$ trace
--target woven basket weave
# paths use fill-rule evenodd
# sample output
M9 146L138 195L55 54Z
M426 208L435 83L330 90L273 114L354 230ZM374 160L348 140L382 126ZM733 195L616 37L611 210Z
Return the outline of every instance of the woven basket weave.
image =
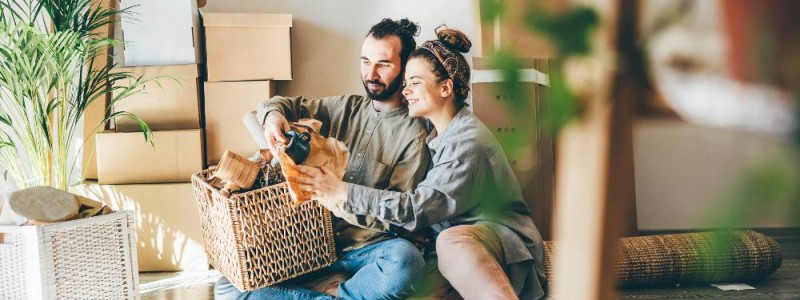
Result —
M295 207L289 196L287 183L280 183L256 190L234 195L229 198L225 197L207 182L214 169L209 169L193 175L192 182L201 217L201 226L205 247L210 263L233 284L243 291L250 291L302 275L329 265L336 261L336 257L330 213L314 201Z
M5 243L0 244L0 299L139 299L137 258L134 219L131 211L119 211L111 214L39 226L0 226Z
M719 239L726 241L714 243L714 233L695 233L660 235L624 238L620 239L615 268L618 284L623 286L664 285L684 283L737 282L761 279L776 271L780 266L782 259L780 248L774 240L762 234L750 230L732 232L729 238ZM553 278L552 256L555 246L553 242L545 242L545 250L544 271L548 278Z

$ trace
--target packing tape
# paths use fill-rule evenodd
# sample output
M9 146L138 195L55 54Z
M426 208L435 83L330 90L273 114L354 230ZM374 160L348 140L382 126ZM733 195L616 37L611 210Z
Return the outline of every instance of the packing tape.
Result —
M472 69L471 83L487 83L502 82L503 80L499 70L476 70ZM520 82L531 82L547 86L549 86L549 76L535 69L520 69Z

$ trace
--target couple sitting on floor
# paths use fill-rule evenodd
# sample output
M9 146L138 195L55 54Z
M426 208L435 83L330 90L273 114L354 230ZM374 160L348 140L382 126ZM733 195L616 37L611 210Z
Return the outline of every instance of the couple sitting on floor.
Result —
M309 176L301 181L302 189L313 194L313 198L335 215L334 230L339 260L334 264L298 278L253 291L241 292L224 277L215 286L215 297L222 299L400 299L412 297L445 298L456 292L466 299L536 299L544 296L543 244L504 152L492 134L467 108L466 100L470 90L470 68L462 53L469 52L472 42L460 31L443 27L436 28L437 39L416 46L417 25L407 19L397 20L385 19L372 27L363 43L361 53L361 76L367 95L349 95L317 99L274 97L261 103L257 111L269 141L283 140L290 121L311 117L322 121L321 134L344 141L351 153L344 179L337 177L329 170L300 166L299 170Z

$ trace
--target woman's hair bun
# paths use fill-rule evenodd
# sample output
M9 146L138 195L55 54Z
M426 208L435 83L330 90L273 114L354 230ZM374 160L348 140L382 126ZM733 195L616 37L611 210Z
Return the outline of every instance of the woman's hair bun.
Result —
M468 53L472 45L468 37L462 32L456 29L450 29L445 25L441 25L435 30L439 41L443 43L447 47L453 50L463 53Z

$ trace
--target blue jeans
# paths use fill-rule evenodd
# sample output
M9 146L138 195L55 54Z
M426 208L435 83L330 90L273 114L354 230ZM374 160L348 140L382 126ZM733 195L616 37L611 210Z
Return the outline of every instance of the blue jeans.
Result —
M328 274L345 272L353 276L339 285L339 296L343 299L404 299L413 292L415 288L412 283L416 277L424 273L425 264L422 254L411 242L400 238L395 238L373 244L341 254L338 261L327 267L298 278L300 280L291 280L249 292L242 292L223 277L215 284L215 299L233 300L280 299L335 299L323 293L299 286L300 281L309 278L320 278Z

